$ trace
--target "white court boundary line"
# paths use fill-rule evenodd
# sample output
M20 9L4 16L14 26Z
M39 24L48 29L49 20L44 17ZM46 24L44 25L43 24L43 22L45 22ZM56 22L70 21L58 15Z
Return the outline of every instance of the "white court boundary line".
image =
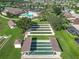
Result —
M32 32L53 32L51 31L29 31Z
M36 34L32 34L28 33L28 35L56 35L52 32L51 34L38 34L40 33Z
M8 39L4 41L0 46L0 51L8 41L10 37L8 38L6 38Z

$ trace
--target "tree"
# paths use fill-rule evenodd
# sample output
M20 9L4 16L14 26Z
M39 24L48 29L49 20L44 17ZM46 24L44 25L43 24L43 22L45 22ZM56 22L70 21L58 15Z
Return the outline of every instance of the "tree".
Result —
M68 24L64 17L63 16L61 12L61 9L63 9L61 5L59 4L60 5L56 4L58 5L54 4L56 5L46 5L46 9L42 11L41 16L40 17L43 21L48 20L52 27L53 28L56 30L59 30L66 29Z
M31 19L29 18L22 18L22 19L16 22L17 26L22 29L23 29L23 33L24 32L30 28L31 26Z
M67 28L67 24L68 24L65 19L61 16L58 16L54 14L49 14L48 19L48 20L51 25L55 30L59 30L66 29Z
M12 18L14 15L8 12L7 11L7 16L10 18Z
M58 15L62 14L61 13L61 6L59 5L54 5L53 9L54 13L56 13Z
M43 11L40 16L40 21L47 21L47 17L48 13L45 11Z

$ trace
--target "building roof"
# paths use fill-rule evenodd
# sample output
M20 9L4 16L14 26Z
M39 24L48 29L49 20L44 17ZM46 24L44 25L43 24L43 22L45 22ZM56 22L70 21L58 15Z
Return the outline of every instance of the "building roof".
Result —
M23 9L18 8L6 7L3 12L8 12L15 15L19 14L24 12Z
M71 13L65 12L64 15L65 17L70 18L75 18Z
M55 37L50 37L51 44L54 51L56 51L60 52L61 50L57 41Z
M21 43L20 39L16 39L14 43L15 44L21 44Z
M76 18L73 23L76 24L78 24L79 26L79 18Z
M79 24L70 24L75 28L74 31L76 28L76 32L78 30L79 32Z
M11 27L16 25L16 24L13 20L9 20L8 22L8 26Z
M29 37L28 38L27 37L23 43L22 49L22 53L24 51L30 51L30 48L32 39L33 38Z

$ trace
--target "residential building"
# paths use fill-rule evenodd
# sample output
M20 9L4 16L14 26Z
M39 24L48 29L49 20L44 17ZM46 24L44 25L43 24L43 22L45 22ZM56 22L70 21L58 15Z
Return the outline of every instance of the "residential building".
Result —
M2 14L6 16L8 12L9 13L14 15L18 15L24 12L24 10L22 9L9 7L6 7L2 12Z

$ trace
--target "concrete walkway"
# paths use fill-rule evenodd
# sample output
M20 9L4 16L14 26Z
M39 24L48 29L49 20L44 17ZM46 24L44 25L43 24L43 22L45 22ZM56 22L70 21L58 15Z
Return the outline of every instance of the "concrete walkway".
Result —
M24 55L20 58L23 59L63 59L59 56L55 55Z

